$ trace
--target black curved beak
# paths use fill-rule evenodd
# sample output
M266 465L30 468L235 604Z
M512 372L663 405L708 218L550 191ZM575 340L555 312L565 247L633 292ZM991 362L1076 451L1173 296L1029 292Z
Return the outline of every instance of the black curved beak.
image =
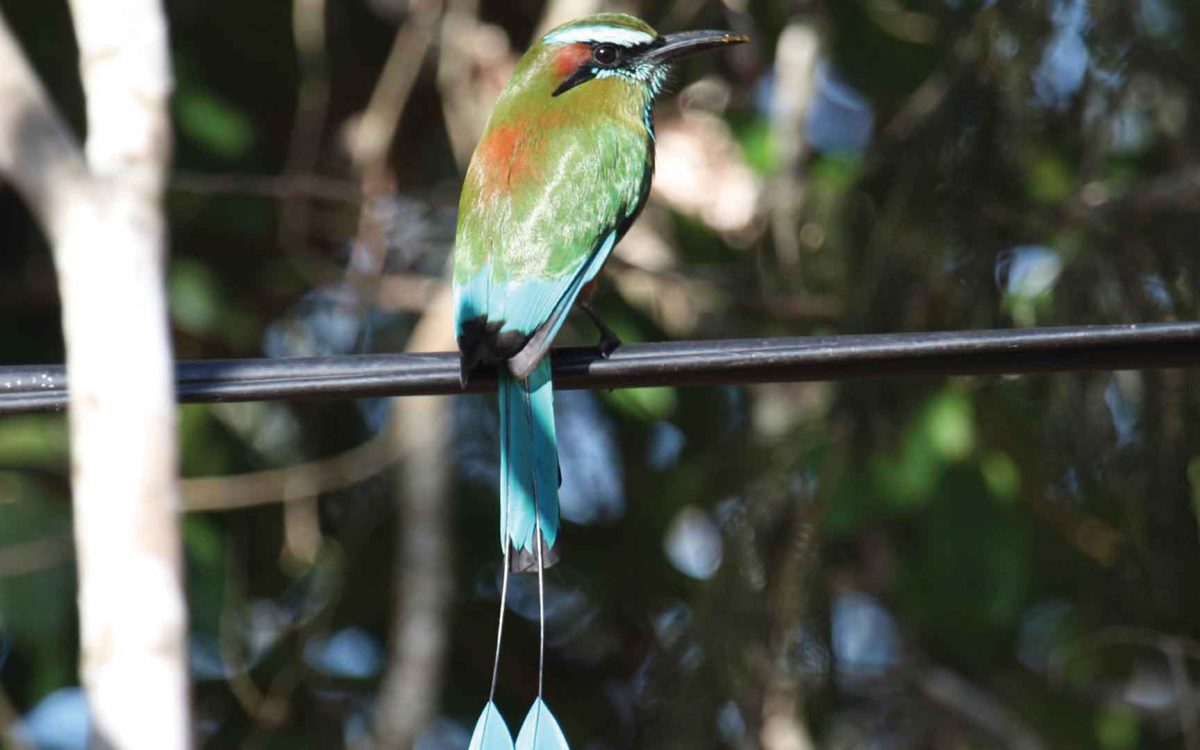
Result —
M672 62L709 49L747 42L749 38L744 35L738 35L723 31L709 30L700 30L668 34L660 37L643 55L643 59L659 64Z

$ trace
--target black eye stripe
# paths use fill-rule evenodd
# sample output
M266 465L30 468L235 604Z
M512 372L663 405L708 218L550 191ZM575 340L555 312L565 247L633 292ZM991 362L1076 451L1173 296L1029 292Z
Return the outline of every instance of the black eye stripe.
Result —
M612 68L619 67L628 63L644 53L661 45L661 38L648 43L625 45L608 42L592 42L592 62L602 68Z
M552 97L557 97L590 80L604 75L609 71L623 72L638 68L640 55L662 45L663 41L659 38L651 42L632 45L625 45L599 41L587 42L592 48L592 60L582 65L563 81L552 93Z

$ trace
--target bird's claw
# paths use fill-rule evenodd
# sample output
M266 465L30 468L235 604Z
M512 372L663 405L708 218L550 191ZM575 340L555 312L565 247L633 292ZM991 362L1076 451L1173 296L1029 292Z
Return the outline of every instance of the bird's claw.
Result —
M600 338L597 347L602 358L607 360L615 350L621 346L622 342L618 335L603 321L588 301L579 302L579 307L586 313L600 333Z
M616 349L622 345L621 339L614 333L610 330L602 331L597 347L601 357L604 359L608 359Z

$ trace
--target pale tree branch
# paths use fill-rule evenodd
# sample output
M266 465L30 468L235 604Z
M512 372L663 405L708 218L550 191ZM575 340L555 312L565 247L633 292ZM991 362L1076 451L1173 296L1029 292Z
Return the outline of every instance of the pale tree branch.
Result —
M471 55L465 46L473 41L471 37L478 27L479 0L448 0L440 34L437 73L437 81L447 132L456 161L461 169L465 169L483 124L478 114L481 108L470 94Z
M802 680L782 666L790 663L786 653L791 635L806 618L819 566L818 560L821 544L821 521L847 464L846 451L840 447L849 443L843 429L830 442L834 447L822 471L821 489L812 497L787 496L792 515L789 520L788 541L776 564L777 579L772 588L770 641L773 652L772 669L765 675L762 706L762 724L760 740L764 750L807 750L815 747L803 710L805 696Z
M515 64L516 58L503 31L480 20L480 0L447 0L438 43L437 66L437 86L448 136L456 163L464 173L476 144L484 129L492 107Z
M778 253L785 264L794 265L800 261L802 246L800 214L806 199L806 181L803 169L807 146L804 136L804 122L816 90L816 72L820 49L820 35L813 22L805 19L795 19L785 28L779 39L775 67L780 93L772 102L771 123L772 142L779 145L778 168L772 180L774 188L765 195Z
M1043 741L1012 712L987 691L948 669L932 666L919 670L914 676L915 688L927 699L968 723L983 730L998 739L1002 746L1014 750L1040 750L1044 745Z
M383 227L373 208L379 200L394 194L394 180L388 165L388 157L395 134L435 35L442 10L442 0L417 0L409 4L409 18L398 31L365 110L360 114L348 134L347 149L362 184L364 201L360 213L357 237L346 276L352 282L375 278L384 270L387 250Z
M205 512L231 510L277 503L287 503L310 499L363 482L386 469L400 457L394 450L390 439L385 432L357 446L337 455L292 466L229 476L191 478L182 481L185 510L192 512Z
M449 525L448 400L444 397L393 400L388 436L392 455L403 457L394 494L398 516L394 562L397 591L391 621L389 664L381 685L372 739L379 748L409 748L435 713L441 685L451 587ZM363 183L364 202L356 246L347 275L350 284L379 278L387 251L381 224L371 211L371 200L387 196L393 183L388 165L389 150L422 66L436 37L443 10L443 0L420 0L409 4L410 16L398 32L366 109L351 132L349 152ZM450 290L443 285L430 303L409 340L409 351L438 350L453 342Z
M355 126L350 145L351 157L357 170L368 180L386 169L386 158L403 112L427 53L435 37L436 27L441 12L442 0L418 0L410 4L410 19L398 32L368 104Z
M539 36L563 23L604 11L624 12L638 15L638 7L640 3L635 0L550 0L546 4L535 34Z
M234 195L286 200L294 198L345 204L356 206L361 203L362 197L358 186L355 182L312 174L262 175L215 173L177 172L172 177L170 188L179 193L203 195Z
M82 155L71 134L53 107L4 21L0 15L0 154L0 172L20 193L53 243L57 243L67 234L73 197L87 190L90 181Z
M329 94L328 59L326 48L326 0L294 0L292 10L292 28L300 79L297 94L297 106L284 169L285 179L314 172L320 154L321 136L326 124ZM293 253L303 250L307 242L310 220L308 199L303 194L291 193L283 202L279 233L282 246Z
M19 716L8 695L1 684L0 687L0 738L3 742L5 747L11 750L37 750L19 730Z
M164 221L160 198L170 149L167 103L171 85L165 19L157 0L72 0L70 4L77 36L88 121L86 159L61 121L6 27L0 21L0 170L18 189L50 238L58 279L70 382L70 429L82 647L81 670L98 743L115 747L169 749L190 747L185 651L186 613L181 587L178 521L177 448L173 377L163 278Z
M450 413L448 397L394 398L390 431L396 451L403 456L395 493L399 521L396 538L395 567L396 596L391 621L391 657L381 687L374 733L378 749L409 748L436 713L441 688L451 594L453 587L449 509L451 505ZM415 328L407 347L409 351L437 351L453 344L453 312L451 291L444 286Z

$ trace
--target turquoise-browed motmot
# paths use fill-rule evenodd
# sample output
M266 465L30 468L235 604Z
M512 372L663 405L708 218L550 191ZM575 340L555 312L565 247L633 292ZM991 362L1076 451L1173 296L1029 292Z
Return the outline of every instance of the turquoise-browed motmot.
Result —
M623 14L602 14L567 23L546 34L524 54L496 104L468 169L460 201L453 274L457 334L463 383L477 365L499 369L500 459L500 540L505 562L500 618L502 627L509 571L537 571L542 604L542 570L557 559L559 540L558 488L560 477L556 447L549 347L583 289L591 283L646 201L654 166L653 102L663 87L670 62L695 52L746 40L717 30L660 35L643 21ZM519 732L516 748L566 748L562 732L543 701L540 664L538 695ZM490 697L471 740L471 750L512 749L514 741L493 702L497 672L494 664ZM601 349L606 355L620 342L593 314L602 334Z

